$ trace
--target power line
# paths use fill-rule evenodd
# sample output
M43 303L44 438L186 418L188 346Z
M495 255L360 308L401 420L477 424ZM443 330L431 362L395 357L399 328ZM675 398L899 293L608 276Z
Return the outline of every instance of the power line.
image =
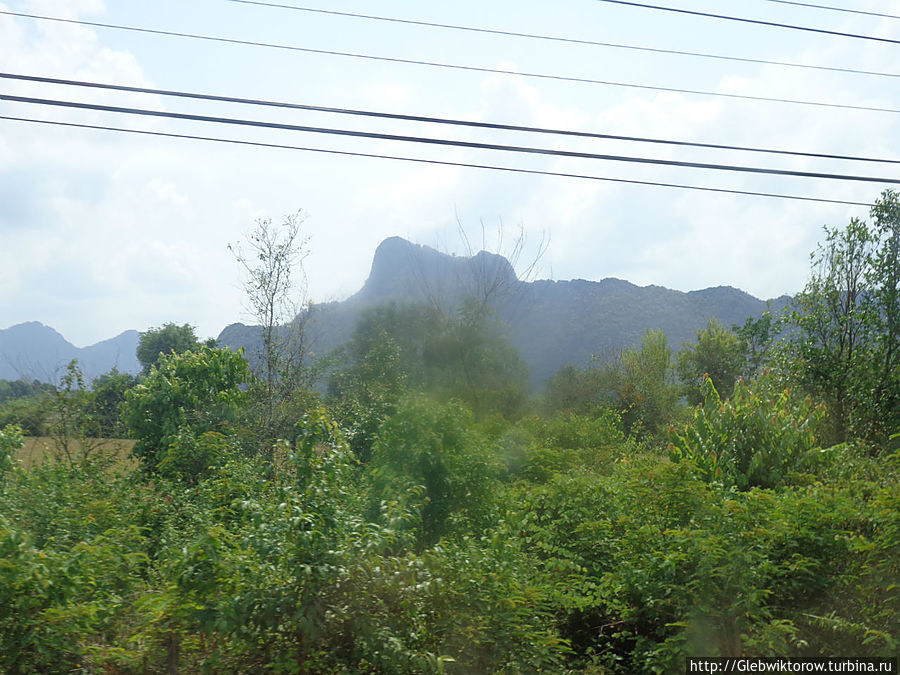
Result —
M768 2L812 8L847 13L895 19L900 19L900 15L896 15L884 13L854 9L809 3L792 0L763 0Z
M894 78L900 77L900 73L894 73L808 64L680 50L668 49L548 35L459 25L400 18L283 4L258 0L224 0L233 3L298 11L303 12L400 24L512 37L581 45L620 49L669 55L673 55L795 68ZM776 2L785 0L769 0Z
M523 174L582 179L598 181L719 193L845 205L871 207L872 203L783 194L740 190L628 179L604 177L589 175L469 163L370 153L366 153L232 139L123 128L104 125L95 125L0 115L0 119L65 127L111 131L149 136L196 140L275 149L284 149L346 156L393 160L426 164L481 169Z
M445 118L341 108L218 95L102 83L0 72L0 79L5 79L72 86L193 99L339 114L487 129L558 135L573 137L648 143L684 147L691 147L826 159L893 164L900 164L900 159L875 158L812 152L782 150L754 147L608 134L580 131Z
M663 6L642 3L629 0L595 0L595 1L677 13L688 15L705 17L758 25L815 33L894 44L900 44L900 40L888 38L829 30L797 25L731 16Z
M14 102L164 118L323 134L434 145L541 155L666 166L760 174L890 184L900 184L900 178L891 178L790 170L682 161L582 152L525 146L517 146L456 140L308 126L234 118L230 118L77 102L17 96L0 93L0 99Z
M659 86L558 75L515 71L507 69L491 68L376 55L311 48L181 32L61 18L0 10L0 14L48 21L149 34L200 40L229 44L287 50L305 53L432 67L470 72L499 74L546 80L629 88L642 90L708 96L739 100L792 104L828 108L898 114L900 109L770 97Z

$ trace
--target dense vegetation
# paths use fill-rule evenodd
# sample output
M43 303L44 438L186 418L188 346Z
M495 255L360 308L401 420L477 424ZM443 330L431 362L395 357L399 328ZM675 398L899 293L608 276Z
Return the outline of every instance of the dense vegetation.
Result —
M58 458L25 471L15 462L23 427L10 423L0 431L0 673L106 672L111 673L275 672L280 673L680 673L687 655L897 655L900 630L900 214L898 196L887 191L874 209L872 225L857 221L831 232L813 258L812 279L785 316L762 315L732 329L712 322L674 356L663 333L651 331L613 362L560 371L539 400L530 395L526 369L483 304L470 300L451 315L429 307L383 307L365 316L347 347L331 357L320 394L295 384L313 379L264 366L300 361L269 354L252 373L243 355L198 342L190 326L163 326L141 336L146 373L137 381L113 372L86 386L75 363L54 390L28 385L2 404L3 419L55 438ZM107 454L89 439L122 433L135 438L135 464Z

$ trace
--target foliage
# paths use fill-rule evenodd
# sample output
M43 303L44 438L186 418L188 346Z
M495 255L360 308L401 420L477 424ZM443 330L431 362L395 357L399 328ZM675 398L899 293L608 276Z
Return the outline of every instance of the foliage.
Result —
M748 380L738 378L727 401L706 376L701 383L702 404L690 410L679 406L665 336L652 332L611 366L562 372L545 402L550 414L522 414L530 407L497 391L520 386L514 360L492 321L474 304L455 317L413 308L384 308L361 323L326 397L287 388L267 400L240 354L204 347L163 357L125 396L122 412L144 469L99 453L26 467L14 461L23 436L16 426L0 429L0 673L292 673L296 674L665 673L682 671L686 656L895 656L900 646L900 455L883 432L868 434L864 401L891 423L890 380L883 368L893 358L888 230L872 238L869 273L849 320L858 327L854 361L846 361L845 416L823 420L826 409L808 394L810 363L825 363L823 342L797 325L775 373L762 370L774 324L765 315L726 335L722 327L708 326L710 341L740 342ZM126 381L113 371L87 391L74 363L46 404L44 420L74 437L107 428ZM823 430L832 434L843 418L855 440L819 450ZM652 434L670 423L668 457ZM876 214L880 224L895 218L888 200ZM794 370L785 365L791 348L803 357ZM874 387L859 387L866 373Z
M745 344L738 335L724 327L716 319L709 319L707 327L697 332L697 344L686 344L676 356L676 371L685 388L685 393L689 403L695 405L703 401L702 384L706 377L711 378L722 392L730 395L736 381L747 369L745 362ZM753 324L744 324L749 333L753 331Z
M612 403L612 392L603 369L592 366L588 366L580 368L570 365L562 367L547 383L544 396L544 408L551 414L564 411L579 414L588 413L599 405Z
M797 400L788 389L780 389L772 376L764 376L752 384L738 379L731 399L722 401L710 377L705 378L703 384L703 402L697 406L692 420L683 431L670 430L669 456L672 461L687 461L694 465L703 480L743 490L753 487L775 488L791 481L792 473L801 470L816 447L816 432L824 413L824 407L814 405L809 398Z
M181 461L175 461L172 454L182 449L194 458L200 455L207 456L207 452L199 452L193 441L187 440L189 435L197 437L207 432L223 431L235 417L245 396L240 387L248 381L249 373L246 362L241 354L224 349L213 349L203 346L196 352L164 355L139 385L126 392L123 408L123 419L130 434L137 439L133 453L143 462L146 472L156 472L164 460L170 465L181 466Z
M396 410L397 404L407 389L408 375L401 364L401 350L397 342L381 328L375 336L362 334L358 327L350 346L353 362L347 367L332 374L329 383L329 398L335 402L336 413L352 450L361 461L368 461L379 426Z
M8 474L15 464L14 453L23 447L24 443L22 428L14 425L6 425L0 431L0 488L4 486L6 474Z
M127 373L121 373L114 367L112 370L95 378L91 383L92 400L91 405L91 413L96 423L98 435L105 438L117 438L124 435L125 429L120 417L121 411L121 406L125 399L125 392L137 384L137 378Z
M549 381L545 398L545 406L552 412L566 412L588 414L610 407L618 411L627 431L637 436L655 435L678 414L678 389L672 378L671 352L666 335L660 330L655 331L647 330L639 346L624 349L613 362L584 368L566 367Z
M416 510L419 516L417 537L420 547L431 546L451 530L453 516L464 515L478 523L484 516L494 478L498 472L498 463L487 448L483 447L472 430L471 413L457 403L437 404L422 398L412 398L403 402L396 413L382 425L375 444L372 462L373 488L372 500L376 505L396 495L404 495L408 502L407 507Z
M0 405L10 401L35 396L44 393L50 393L53 389L53 385L35 379L30 381L23 379L13 380L0 379Z
M514 474L537 483L545 482L560 474L589 470L604 473L610 470L617 460L636 451L635 439L626 437L621 417L616 411L609 408L598 408L591 414L560 413L550 418L532 417L523 419L518 426L527 434L521 448ZM513 434L507 433L507 440Z
M444 314L432 307L388 305L363 314L343 355L345 364L330 375L329 392L355 451L364 461L371 453L371 444L378 426L395 408L398 400L407 391L421 392L444 401L456 399L463 402L481 420L495 413L511 419L521 413L527 401L528 385L527 367L506 339L501 326L486 306L471 299L463 302L453 315Z
M873 226L855 218L843 229L826 229L826 240L813 255L812 275L803 292L798 295L791 321L797 330L781 354L782 369L805 390L825 400L828 405L829 438L837 442L856 436L881 444L900 426L900 207L897 193L886 191L872 209Z
M82 373L77 364L77 360L73 360L68 365L59 385L54 392L50 410L49 433L52 439L57 458L70 463L86 459L99 450L103 444L98 438L99 426L94 415L94 399L90 391L86 389Z
M671 378L671 355L666 336L662 331L647 331L643 338L640 347L623 350L617 363L606 371L620 412L627 429L638 432L655 433L673 418L678 397L677 390Z
M465 402L479 418L496 411L507 417L514 417L524 405L528 389L528 368L504 336L501 327L487 307L472 300L466 300L452 317L444 317L422 352L428 385L426 390L435 392L447 399L457 398Z
M731 329L743 343L744 349L744 370L742 374L746 379L751 379L761 374L765 366L769 361L776 337L782 326L783 318L774 316L767 309L759 318L748 317L742 326L734 325Z
M45 436L49 434L49 427L53 396L53 387L48 391L9 400L0 406L0 425L15 424L21 426L26 434L34 436Z
M144 375L148 374L153 366L157 364L162 356L170 354L178 354L190 351L197 351L201 345L195 333L195 328L190 324L179 325L169 322L157 328L151 328L140 334L136 355L142 366ZM214 341L210 340L205 343L209 347L215 346Z

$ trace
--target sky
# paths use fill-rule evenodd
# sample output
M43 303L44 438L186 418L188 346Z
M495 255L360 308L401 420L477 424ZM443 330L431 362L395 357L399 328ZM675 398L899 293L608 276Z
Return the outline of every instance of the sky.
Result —
M484 247L506 255L519 235L525 239L522 266L537 258L536 278L599 280L614 277L686 291L729 284L764 299L802 290L823 227L868 217L868 207L707 192L71 128L0 119L0 329L29 320L49 324L78 346L170 322L193 324L200 337L215 336L230 322L252 322L244 297L242 271L228 247L246 240L256 221L302 213L309 254L304 265L306 297L313 302L340 300L360 290L379 242L393 234L458 255ZM756 101L532 77L528 73L725 93L900 109L897 78L682 56L386 22L225 0L1 0L0 11L280 45L514 71L516 75L415 65L64 23L0 13L0 68L2 72L285 102L592 132L889 159L898 159L899 114ZM677 14L593 0L531 1L281 0L279 4L594 41L900 74L900 45ZM334 150L872 203L887 184L762 175L345 137L68 109L0 100L0 115ZM896 165L631 143L353 117L0 79L1 94L404 135L664 159L885 177L900 176ZM775 1L659 0L656 4L899 40L900 19L819 10ZM817 3L900 15L893 0L823 0Z

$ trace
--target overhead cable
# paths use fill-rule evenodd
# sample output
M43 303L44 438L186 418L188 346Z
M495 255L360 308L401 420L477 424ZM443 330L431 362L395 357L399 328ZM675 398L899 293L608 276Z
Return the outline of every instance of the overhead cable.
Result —
M200 40L228 44L260 47L331 56L450 69L468 72L489 73L546 80L629 88L642 90L708 96L730 99L789 104L871 112L900 113L900 109L792 99L659 86L578 77L515 71L511 69L491 68L385 56L304 47L181 32L63 18L0 10L0 14L40 20L149 34Z
M97 125L0 115L0 119L15 121L76 128L111 131L157 137L196 140L274 149L284 149L354 157L374 158L434 165L481 169L522 174L570 178L636 185L673 188L696 191L782 199L856 206L871 207L872 203L784 194L751 191L629 179L605 177L590 175L470 163L370 153L366 153L232 139L115 127L104 125Z
M889 14L885 13L825 5L803 2L792 0L763 0L766 1L776 3L810 8L862 15L894 19L900 19L900 15Z
M783 150L755 147L609 134L581 131L466 120L332 107L227 96L150 88L0 72L0 79L5 79L72 86L191 99L320 112L387 119L497 130L536 133L552 135L668 145L673 146L738 151L813 158L877 163L900 164L900 159L877 158L813 152Z
M892 178L768 168L695 162L583 152L526 146L517 146L446 139L329 128L252 120L153 110L70 101L18 96L0 93L0 99L14 102L172 119L304 132L351 137L508 152L596 160L748 173L888 184L900 184L900 178Z
M896 78L900 77L900 73L883 72L832 66L825 66L782 61L661 48L539 34L425 21L308 7L255 0L224 0L233 3L291 10L295 11L410 25L494 35L618 49L728 61L853 74Z
M900 40L875 36L822 29L805 26L725 15L637 2L630 0L595 0L595 1L636 7L683 14L731 21L821 34L894 44L900 44Z

